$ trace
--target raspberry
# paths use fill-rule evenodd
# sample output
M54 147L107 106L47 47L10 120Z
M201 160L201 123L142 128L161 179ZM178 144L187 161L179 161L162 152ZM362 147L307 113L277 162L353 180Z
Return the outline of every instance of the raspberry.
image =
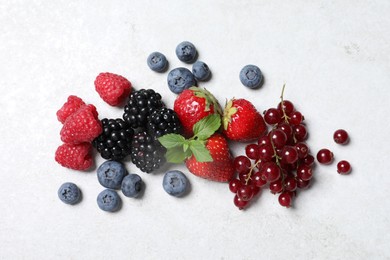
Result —
M107 73L100 73L96 78L94 84L95 84L95 88L98 93L103 100L107 103L112 106L116 106L123 102L126 97L130 94L132 87L131 83L127 79L122 76L116 74L105 72Z
M102 131L102 127L101 123L98 118L98 113L95 106L90 104L82 107L77 111L73 114L68 117L65 122L60 132L61 140L66 143L72 143L74 144L86 142L90 142L98 136Z
M76 96L72 95L70 95L67 100L61 108L57 111L56 116L57 114L57 119L62 123L64 123L67 118L74 113L81 107L85 105L85 102L80 98Z
M71 144L65 143L58 147L55 153L55 159L61 166L76 170L86 170L92 166L93 162L92 158L90 154L92 147L90 143Z

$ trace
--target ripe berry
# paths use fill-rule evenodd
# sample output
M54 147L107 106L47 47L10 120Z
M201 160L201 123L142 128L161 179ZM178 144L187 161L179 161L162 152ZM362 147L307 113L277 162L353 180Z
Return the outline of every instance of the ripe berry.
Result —
M259 146L259 159L260 159L265 162L271 161L274 155L274 151L272 145L266 144Z
M310 154L308 154L305 158L304 157L302 161L303 163L304 164L308 166L312 166L314 163L314 156L313 156Z
M298 125L302 122L304 117L303 116L299 111L294 111L290 114L289 123L293 125Z
M243 200L243 201L247 201L251 200L254 194L254 190L252 189L250 185L241 185L237 191L237 196Z
M251 89L258 88L261 84L263 77L261 70L257 66L253 65L245 65L240 72L239 77L240 80L243 85Z
M133 129L140 128L146 128L148 117L152 114L154 110L159 109L165 106L161 99L161 95L153 90L151 89L146 90L142 89L137 91L133 91L130 95L127 103L124 108L124 112L123 117L124 121L130 125Z
M272 125L280 123L282 119L281 114L279 110L275 108L271 108L266 111L265 111L264 115L264 119L267 124Z
M301 179L302 180L307 181L311 179L313 175L312 170L312 168L306 165L302 164L303 165L298 166L297 171L297 177Z
M248 204L250 202L242 200L237 194L234 196L234 200L233 201L235 206L239 208L239 210L241 210L245 208Z
M290 192L284 192L280 194L278 200L281 206L283 206L289 208L291 205L292 200L292 196Z
M116 106L123 102L127 97L131 91L132 87L131 83L125 78L122 76L111 73L100 73L96 78L94 84L95 84L95 88L98 93L103 100L107 103L112 106Z
M297 177L296 179L297 181L297 187L300 189L304 189L309 187L311 181L309 180L305 181Z
M261 145L266 144L271 145L271 141L269 137L267 136L269 135L265 135L261 137L258 139L258 145Z
M294 147L290 146L286 146L284 147L283 147L281 156L282 158L282 162L284 163L291 164L295 163L298 159L298 153L296 149Z
M249 170L251 166L251 163L249 159L245 156L240 155L242 156L237 156L234 160L234 164L235 170L239 173L247 173Z
M246 146L245 150L247 157L253 160L257 160L259 157L259 146L256 144L250 144Z
M255 172L252 176L252 181L255 186L259 187L263 187L267 182L267 180L263 179L263 178L260 172Z
M182 130L182 126L175 111L171 109L163 107L164 108L157 109L152 112L148 120L147 127L148 133L158 138L166 134L181 134Z
M347 143L349 139L349 135L348 134L345 130L341 129L334 131L334 133L333 138L336 143L341 144L345 144Z
M273 129L268 135L272 142L276 148L281 148L285 146L287 141L287 137L285 133L282 130L278 129Z
M348 174L350 173L352 168L351 167L350 163L348 161L344 160L343 160L339 162L338 161L337 168L337 172L340 174Z
M159 52L154 52L150 54L147 59L147 64L150 69L157 72L162 72L167 68L168 62L164 54L163 54Z
M241 187L241 183L240 180L236 179L232 179L229 183L229 190L234 193L237 193L238 189Z
M283 131L286 135L288 141L291 140L292 140L293 133L293 129L292 128L288 123L283 122L278 124L277 129L279 129Z
M294 106L292 102L288 100L284 100L283 102L283 106L282 107L282 102L279 103L277 107L278 109L281 113L283 116L283 109L285 113L288 117L294 110Z
M280 179L270 183L269 188L272 194L280 193L283 189L283 187L282 180Z
M266 162L262 167L260 171L263 174L267 177L267 181L270 182L276 181L276 180L280 178L281 174L281 173L280 169L276 163L272 162Z
M297 182L295 178L291 176L287 177L284 181L284 186L285 190L290 191L295 191L297 187Z
M330 164L333 160L334 155L333 154L329 149L322 149L318 151L317 156L317 161L322 164Z
M303 140L307 139L307 131L306 127L302 124L298 124L300 125L294 125L293 128L293 134L296 140L299 141L305 141Z
M308 146L304 143L302 142L298 142L300 143L295 144L295 146L294 146L296 149L298 153L298 157L301 158L306 158L308 155L309 150Z

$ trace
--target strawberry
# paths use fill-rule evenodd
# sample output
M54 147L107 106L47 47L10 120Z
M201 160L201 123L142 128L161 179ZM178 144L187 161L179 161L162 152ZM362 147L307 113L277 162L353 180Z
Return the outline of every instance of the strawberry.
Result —
M184 90L176 99L174 103L174 110L177 114L182 124L184 132L184 136L189 137L193 135L193 126L200 120L208 115L218 113L216 114L222 115L222 111L220 106L218 102L215 98L210 92L205 89L197 87L191 87L191 88Z
M214 181L222 182L226 182L230 180L234 174L233 159L230 153L227 141L221 134L214 132L221 127L221 118L219 114L212 114L203 118L196 123L193 128L194 136L186 140L183 136L176 134L168 134L158 138L161 144L167 149L166 158L168 162L176 163L180 163L184 161L190 172L197 176Z
M67 118L72 114L76 112L79 108L85 105L85 102L80 98L76 96L72 95L70 95L67 100L61 108L56 113L58 121L59 121L62 123L64 123Z
M102 131L102 125L98 117L98 113L95 106L90 104L84 106L80 108L66 119L60 133L61 139L63 142L77 144L77 143L90 142L98 136L99 136Z
M210 154L213 160L210 162L198 162L195 156L193 155L185 161L185 163L190 172L199 177L219 182L226 182L230 181L234 174L233 158L229 150L227 140L220 134L216 133L208 139L206 143L206 147Z
M98 93L103 100L107 103L112 106L116 106L121 104L130 93L132 88L131 82L122 76L116 74L105 72L107 73L100 73L96 78L94 84L95 84L95 88Z
M224 110L223 121L223 132L228 139L236 141L241 141L243 142L255 140L262 136L267 131L267 127L262 116L256 109L253 104L249 101L244 99L231 99L226 105Z
M73 144L69 144L65 143L58 147L55 154L55 160L64 167L76 170L86 170L90 168L93 164L93 160L91 156L91 151L92 147L90 143Z

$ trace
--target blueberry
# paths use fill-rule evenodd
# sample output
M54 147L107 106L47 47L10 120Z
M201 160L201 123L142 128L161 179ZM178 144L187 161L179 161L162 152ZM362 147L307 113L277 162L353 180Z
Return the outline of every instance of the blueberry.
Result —
M188 180L184 174L180 171L176 170L172 170L165 173L163 180L163 187L165 191L169 194L173 196L178 197L182 196L186 192L188 184Z
M195 61L196 57L197 51L194 45L191 43L187 41L182 41L176 48L176 54L179 60L187 63L191 63Z
M172 92L176 94L179 94L184 90L196 85L196 81L193 74L192 75L191 71L185 68L181 67L173 69L169 72L167 80L168 84L169 87Z
M168 64L166 57L162 53L158 52L154 52L150 54L147 59L147 63L150 69L157 72L161 72L165 70Z
M125 196L134 198L139 196L140 193L142 189L143 184L142 180L140 176L136 174L130 174L126 176L125 176L122 182L121 187L122 192Z
M97 170L97 175L99 183L103 186L107 188L115 189L119 189L121 187L121 183L123 179L127 172L123 164L119 162L115 161L107 161L102 164L102 166L101 164Z
M116 191L111 189L106 189L99 193L99 194L97 198L97 203L100 209L104 211L113 212L118 210L121 204L121 199Z
M253 65L246 65L240 72L240 73L239 77L242 84L247 87L253 89L259 87L261 83L263 76L261 71L257 66Z
M77 185L73 183L67 182L63 184L62 184L59 189L58 192L58 196L60 199L62 201L67 204L73 205L79 202L81 198L81 192Z
M210 75L210 71L208 65L205 63L201 61L198 61L194 63L192 67L192 72L194 76L197 80L207 80Z

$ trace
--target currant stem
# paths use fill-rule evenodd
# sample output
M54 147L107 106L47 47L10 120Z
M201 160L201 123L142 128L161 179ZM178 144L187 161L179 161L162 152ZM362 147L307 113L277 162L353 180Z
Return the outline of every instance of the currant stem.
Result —
M259 160L252 166L251 167L251 168L246 179L245 180L245 184L246 186L251 178L251 175L253 171L254 168L258 166L257 165L262 161L260 160Z
M283 105L284 103L284 92L286 83L285 82L282 88L281 97L280 95L281 101L281 106L283 114L282 118L284 119L286 123L289 123L288 119L290 118L286 113Z

